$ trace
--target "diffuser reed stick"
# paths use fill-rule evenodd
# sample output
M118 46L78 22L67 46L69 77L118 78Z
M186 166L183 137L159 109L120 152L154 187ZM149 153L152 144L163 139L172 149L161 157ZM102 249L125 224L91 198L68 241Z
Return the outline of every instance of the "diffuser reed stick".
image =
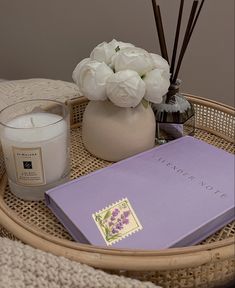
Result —
M205 1L206 0L194 0L192 6L185 33L182 45L180 51L177 63L177 66L176 63L177 52L182 20L184 5L184 0L181 0L179 10L176 30L173 49L172 57L170 65L171 80L171 85L176 85L176 83L180 68L186 51L192 35L200 14ZM166 59L169 63L167 48L162 21L161 17L160 6L156 4L156 0L152 0L152 5L154 13L155 22L157 30L160 46L162 57ZM167 102L169 102L169 97L167 97ZM200 1L200 5L198 9L198 7ZM174 68L176 64L176 69Z
M193 24L192 28L190 32L190 36L189 41L190 39L192 34L195 27L200 14L202 8L204 4L205 0L202 0L202 1L199 8Z
M179 11L177 23L176 33L175 35L175 39L174 43L173 50L172 58L170 67L171 79L172 80L174 72L176 56L177 55L177 51L179 38L181 25L183 11L184 5L184 0L181 0Z
M188 22L184 37L183 43L181 49L179 57L178 62L175 73L172 79L172 83L175 84L178 76L179 70L181 66L183 58L189 42L190 38L190 34L194 19L195 16L198 3L198 1L194 1L192 7Z
M156 27L157 29L160 46L162 57L168 61L166 62L169 62L167 48L164 33L163 25L161 15L160 6L156 4L156 1L154 0L152 0L152 4L154 13Z

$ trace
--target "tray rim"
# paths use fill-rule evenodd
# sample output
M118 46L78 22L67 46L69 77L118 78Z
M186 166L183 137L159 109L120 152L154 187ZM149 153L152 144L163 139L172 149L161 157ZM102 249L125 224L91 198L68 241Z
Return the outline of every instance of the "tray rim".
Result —
M133 250L117 249L103 248L96 246L78 243L52 236L37 229L32 225L28 224L19 218L17 218L17 214L7 209L8 206L2 200L4 189L7 182L7 178L5 174L0 183L1 187L0 194L0 224L22 241L36 248L86 264L90 265L97 268L108 269L129 269L145 271L148 270L166 270L187 268L189 264L193 267L211 262L229 259L234 257L234 241L233 237L211 243L179 248L172 248L161 250ZM125 257L128 261L124 261Z
M4 192L7 182L6 172L0 181L0 224L19 239L27 244L48 252L90 265L97 268L108 269L116 269L139 270L143 271L150 270L169 270L185 268L194 267L211 262L234 258L235 239L232 237L211 243L178 248L172 248L161 250L133 250L106 248L90 245L78 243L53 236L42 231L20 219L14 211L9 210L3 199ZM227 105L211 100L189 94L185 94L187 98L191 100L195 103L202 104L208 107L213 107L229 114L235 115L235 109ZM71 105L71 101L77 101L81 102L89 101L84 97L71 99L67 105ZM124 262L124 259L129 260Z

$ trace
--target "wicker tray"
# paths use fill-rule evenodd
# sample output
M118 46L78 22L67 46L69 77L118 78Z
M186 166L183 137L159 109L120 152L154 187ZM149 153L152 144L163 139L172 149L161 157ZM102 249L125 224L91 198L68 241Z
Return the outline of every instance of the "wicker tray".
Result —
M188 247L149 251L139 251L108 249L78 243L74 242L63 227L46 207L43 202L26 202L13 196L9 190L2 160L0 155L0 200L0 234L12 238L18 239L37 248L78 261L109 272L155 283L167 287L216 287L232 281L235 275L234 242L235 222L231 223L198 245ZM234 128L235 114L234 109L225 105L198 97L187 95L194 105L196 113L196 137L225 150L234 154ZM71 122L73 127L71 131L72 147L72 179L111 164L110 162L100 160L89 154L82 145L80 125L84 110L88 102L84 97L67 102L71 110Z

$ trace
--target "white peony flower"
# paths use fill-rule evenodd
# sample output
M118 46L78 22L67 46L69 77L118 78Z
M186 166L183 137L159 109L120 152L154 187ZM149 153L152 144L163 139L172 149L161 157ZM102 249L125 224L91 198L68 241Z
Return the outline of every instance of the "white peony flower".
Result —
M144 81L146 85L146 92L144 98L149 101L155 103L160 103L162 102L162 98L168 91L168 89L170 85L170 73L164 70L158 69L154 69L146 74L143 80L145 80Z
M168 72L170 71L170 67L167 61L161 56L157 54L151 53L150 54L153 61L154 69L157 68L155 69L160 69L164 70Z
M144 75L147 72L153 69L153 62L149 53L143 49L136 47L129 47L127 48L121 49L115 56L112 60L113 62L115 71L127 70L128 69L136 71L140 76Z
M115 52L111 58L111 61L109 65L113 70L114 68L114 60L117 54L117 52L121 50L126 48L135 47L133 44L120 41L118 41L114 39L108 44L113 45Z
M114 54L116 53L115 48L117 47L114 42L110 41L112 42L106 43L108 42L103 42L99 44L99 45L94 48L90 55L91 60L95 60L99 62L103 62L107 64L108 66L111 62L111 59Z
M115 52L117 52L117 50L126 48L135 47L133 44L120 41L118 41L115 39L113 39L113 40L108 43L108 44L114 48Z
M107 79L113 74L112 68L111 70L105 63L101 63L97 61L88 60L81 68L82 69L78 69L78 73L76 75L76 79L78 79L78 83L77 84L79 87L84 96L85 96L90 100L105 100L107 99L106 92L106 83Z
M113 75L108 78L106 86L106 93L108 98L116 105L122 107L136 107L141 101L145 93L145 83L138 74L138 73L132 70L124 70L113 74Z
M88 63L90 60L90 58L86 58L84 59L78 63L74 70L72 74L72 78L75 83L79 86L79 78L82 73L82 70L86 63Z
M101 43L93 49L89 58L83 59L76 67L73 72L72 77L74 81L78 86L81 92L90 100L105 100L108 98L116 105L122 107L134 107L139 104L143 97L147 100L154 103L160 103L163 97L167 92L170 85L170 80L169 65L166 60L159 55L153 53L149 53L143 49L136 47L131 43L127 43L113 39L110 43L105 42ZM112 67L116 73L111 69Z
M125 42L119 41L117 41L114 39L116 41L115 45L116 43L116 47L115 48L119 47L120 50L127 48L135 47L133 44Z

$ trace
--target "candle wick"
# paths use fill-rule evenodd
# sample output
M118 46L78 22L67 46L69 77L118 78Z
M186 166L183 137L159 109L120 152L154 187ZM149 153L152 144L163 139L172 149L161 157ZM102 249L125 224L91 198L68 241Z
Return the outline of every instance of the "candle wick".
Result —
M31 125L32 123L33 128L35 128L35 125L33 121L33 117L30 117Z

